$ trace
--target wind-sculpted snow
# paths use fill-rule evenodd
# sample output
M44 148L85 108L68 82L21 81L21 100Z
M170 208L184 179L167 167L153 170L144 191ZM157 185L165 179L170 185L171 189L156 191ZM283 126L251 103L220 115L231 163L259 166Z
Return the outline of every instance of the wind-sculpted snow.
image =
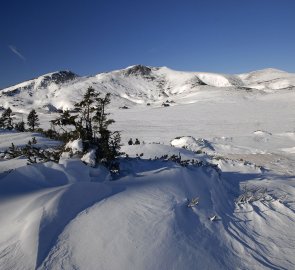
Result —
M0 181L1 198L0 215L5 215L5 221L0 223L1 238L0 265L2 269L32 269L39 266L47 255L58 236L63 230L66 225L80 212L86 208L114 192L111 187L98 183L92 183L91 178L90 169L85 165L80 162L73 160L60 165L50 163L27 166L19 168L12 172L5 178ZM13 249L14 252L5 253L9 249Z
M276 175L271 171L265 171L252 163L226 158L222 159L204 154L196 154L185 149L155 144L125 146L124 150L130 157L121 161L121 177L115 181L110 181L102 168L90 168L77 159L63 159L60 164L48 163L19 167L0 180L0 269L207 269L247 269L251 264L251 269L292 269L295 264L293 256L295 209L290 200L295 194L295 189L284 180L282 175ZM169 156L176 155L183 159L202 161L202 165L190 165L184 167L160 155L165 153ZM238 197L246 192L250 202L237 202ZM198 204L192 207L187 206L192 198L198 198ZM142 158L138 157L137 153L143 153ZM210 163L218 164L219 169L212 165Z

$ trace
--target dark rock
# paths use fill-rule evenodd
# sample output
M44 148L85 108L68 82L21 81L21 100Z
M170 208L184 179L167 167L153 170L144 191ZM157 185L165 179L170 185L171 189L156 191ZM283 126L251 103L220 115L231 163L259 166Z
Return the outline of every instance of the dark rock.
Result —
M45 75L43 79L40 84L40 87L44 88L48 86L48 85L52 83L59 84L66 83L64 82L70 81L76 78L77 76L76 74L70 71L60 71L49 75Z
M132 75L139 76L137 75L144 76L150 76L151 74L151 70L152 72L151 68L141 65L138 65L134 66L130 68L125 71L125 75L129 76Z

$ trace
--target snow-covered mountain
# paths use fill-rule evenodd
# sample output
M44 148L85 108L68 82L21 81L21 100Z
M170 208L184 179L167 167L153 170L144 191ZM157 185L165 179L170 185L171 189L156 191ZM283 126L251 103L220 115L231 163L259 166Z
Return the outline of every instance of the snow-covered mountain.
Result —
M94 88L103 93L110 92L117 103L131 106L135 104L158 103L171 99L175 99L180 101L191 95L204 90L225 89L252 91L258 91L268 92L278 90L295 88L295 74L289 73L274 69L266 69L245 74L235 75L222 74L199 72L185 72L172 70L166 67L151 67L140 65L136 65L124 69L105 73L101 73L94 76L81 77L70 71L60 71L46 74L35 79L24 82L7 88L0 91L0 106L5 107L12 106L17 111L26 111L27 108L33 108L41 110L54 111L61 109L72 108L74 104L90 85Z

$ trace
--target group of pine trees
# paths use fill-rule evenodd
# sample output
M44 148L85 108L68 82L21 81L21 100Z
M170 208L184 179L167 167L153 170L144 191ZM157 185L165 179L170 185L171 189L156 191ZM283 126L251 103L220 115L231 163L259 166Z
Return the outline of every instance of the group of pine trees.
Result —
M6 129L10 130L15 129L18 131L22 132L26 131L26 126L24 121L22 119L20 122L14 123L13 118L13 113L10 107L8 107L2 114L0 118L0 128ZM27 120L27 126L30 128L27 130L31 131L35 131L36 127L40 126L39 122L39 118L35 110L33 108L28 115Z
M74 113L67 110L61 112L58 118L51 121L51 129L45 131L38 128L45 136L62 141L65 143L78 139L82 140L83 148L85 153L91 151L95 150L96 156L96 161L108 167L111 171L115 171L119 169L119 165L116 158L121 155L120 151L121 141L120 132L116 131L110 131L109 126L116 121L108 118L109 113L105 111L110 102L110 94L107 94L103 97L90 86L86 92L81 101L75 104ZM58 160L55 151L53 159L48 151L44 151L36 147L34 143L29 142L25 148L21 150L17 149L12 143L10 150L10 156L14 157L16 155L24 154L28 157L29 163L34 163L38 160ZM15 129L19 131L26 131L24 120L13 124L12 111L9 107L3 113L0 119L0 128L10 129ZM27 118L28 131L35 131L39 124L39 119L35 110L31 110ZM60 154L64 151L61 148ZM60 129L57 131L57 126Z
M63 132L63 136L67 141L70 140L81 139L83 143L83 148L87 151L95 149L96 157L97 162L104 164L110 169L114 169L118 167L116 159L120 154L121 139L120 134L118 131L111 132L108 127L116 121L108 118L109 113L106 112L106 108L110 103L110 94L108 93L103 97L91 87L89 87L81 101L75 104L75 113L71 114L69 110L63 111L58 118L52 121L53 126L59 126Z

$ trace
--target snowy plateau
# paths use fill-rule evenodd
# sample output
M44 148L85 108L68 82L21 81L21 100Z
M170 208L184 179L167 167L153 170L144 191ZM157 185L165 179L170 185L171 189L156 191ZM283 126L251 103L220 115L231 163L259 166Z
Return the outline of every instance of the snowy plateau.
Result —
M0 110L11 107L15 119L25 119L32 108L39 114L42 129L50 129L50 120L55 119L61 110L73 110L75 102L79 101L89 86L102 93L111 93L111 102L108 111L115 122L111 129L121 131L122 141L122 151L129 155L120 157L120 173L114 178L104 166L89 166L87 161L91 159L91 153L81 158L62 157L58 163L51 162L28 165L24 157L8 159L2 154L0 160L0 270L53 269L109 270L122 269L130 270L199 269L295 269L295 74L275 69L267 69L236 75L175 71L165 67L150 67L137 65L120 70L82 77L70 71L55 72L0 90ZM34 136L39 147L50 148L59 145L58 141L51 140L37 133L0 130L0 152L4 153L11 144L22 147ZM173 155L188 163L184 166L167 158ZM127 145L130 138L139 138L140 145ZM79 152L79 142L71 142Z

